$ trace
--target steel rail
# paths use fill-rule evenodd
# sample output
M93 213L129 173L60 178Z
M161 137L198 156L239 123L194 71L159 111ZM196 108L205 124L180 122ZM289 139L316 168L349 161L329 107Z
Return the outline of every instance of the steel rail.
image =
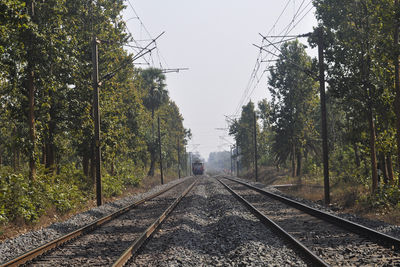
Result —
M31 250L15 258L1 264L0 267L18 266L23 264L29 261L34 259L50 250L55 248L73 239L77 238L90 232L94 230L109 221L127 212L137 206L162 194L170 190L175 187L184 182L185 181L181 181L158 192L149 196L139 200L131 204L124 207L113 213L103 217L91 223L76 230Z
M124 266L130 258L136 254L137 252L143 245L152 235L158 228L161 224L174 209L178 204L187 194L195 185L199 181L197 180L191 184L180 196L176 198L172 204L162 213L160 217L155 220L152 225L151 225L141 234L139 238L137 238L131 246L127 248L124 252L112 266L117 267Z
M266 216L260 211L236 192L221 180L217 178L218 181L236 198L243 204L265 225L273 227L277 232L291 243L294 247L302 252L306 256L305 260L310 262L314 266L330 266L318 256L305 246L289 233L282 228Z
M348 220L308 206L299 202L259 188L245 182L239 180L224 176L224 179L227 179L243 185L262 194L284 203L295 208L311 215L318 218L331 223L337 226L363 236L371 240L379 242L383 245L391 248L399 250L400 248L400 239L377 231L357 223Z

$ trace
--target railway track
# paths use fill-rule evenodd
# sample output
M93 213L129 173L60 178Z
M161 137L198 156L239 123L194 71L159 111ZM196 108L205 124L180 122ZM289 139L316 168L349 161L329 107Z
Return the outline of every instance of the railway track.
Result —
M400 266L400 255L399 250L400 240L360 225L338 217L309 207L303 204L266 191L241 181L227 177L217 179L225 186L239 199L248 207L263 221L273 226L283 235L293 243L298 249L307 254L311 261L316 265L320 265L363 266L367 265L378 266Z
M65 266L88 265L104 266L108 265L119 266L123 266L130 257L135 254L169 214L188 192L192 189L196 182L191 179L186 180L166 188L154 194L129 205L88 225L39 247L28 252L16 258L2 264L0 266L18 266L22 264L32 266Z

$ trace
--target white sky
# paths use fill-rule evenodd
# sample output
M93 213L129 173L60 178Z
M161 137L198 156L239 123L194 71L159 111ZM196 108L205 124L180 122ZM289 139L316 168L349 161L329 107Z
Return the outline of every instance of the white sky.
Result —
M227 136L227 131L216 130L215 128L227 128L226 120L224 115L233 115L246 89L259 52L252 44L260 45L262 40L260 33L264 35L268 33L288 2L289 4L271 34L278 34L289 24L299 7L305 11L296 17L294 24L300 20L312 6L311 0L205 0L198 1L183 0L130 0L131 4L136 11L144 25L153 38L165 30L165 33L157 42L161 57L157 56L156 51L152 56L156 67L160 67L159 62L159 57L163 68L187 68L191 70L167 74L167 83L170 96L177 104L184 118L184 126L191 129L193 137L189 144L188 151L198 151L206 160L210 152L216 151L229 150L229 143L219 137L224 135L226 140L232 142L232 138ZM127 1L127 7L124 17L130 31L136 40L150 39ZM292 35L310 32L317 23L314 17L314 9L312 9L289 34ZM267 79L265 74L251 96L254 103L264 98L268 98ZM258 72L259 76L265 68L265 62ZM316 52L310 51L313 56ZM249 92L255 87L251 86Z

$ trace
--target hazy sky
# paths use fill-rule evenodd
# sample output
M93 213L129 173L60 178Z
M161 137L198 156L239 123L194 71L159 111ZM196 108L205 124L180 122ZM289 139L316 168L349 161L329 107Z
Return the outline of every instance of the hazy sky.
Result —
M160 57L156 52L152 54L155 66L160 67L159 59L163 68L187 68L191 70L167 74L167 83L170 96L177 104L184 118L184 127L192 129L193 137L188 146L188 151L199 151L206 160L210 152L215 151L229 150L229 143L219 137L224 135L226 140L232 142L232 138L227 136L227 131L216 130L215 128L227 128L225 115L234 115L246 89L253 92L251 96L252 101L256 102L264 98L268 98L266 74L260 81L257 87L253 87L257 80L248 88L248 84L260 50L251 44L261 44L262 38L259 33L266 35L271 29L286 6L285 11L270 34L279 34L292 20L298 9L301 8L292 25L299 23L289 34L298 34L310 32L317 23L314 17L314 8L300 21L304 14L312 8L311 0L203 0L199 1L181 0L130 0L146 29L140 23L128 2L124 18L127 22L129 29L136 40L148 39L147 30L153 38L165 31L164 35L157 41ZM265 68L265 62L256 75L260 76ZM246 93L247 98L251 97Z

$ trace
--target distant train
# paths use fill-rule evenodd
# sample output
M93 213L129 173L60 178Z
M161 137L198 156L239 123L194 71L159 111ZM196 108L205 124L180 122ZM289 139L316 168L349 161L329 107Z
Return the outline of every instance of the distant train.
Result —
M203 175L204 171L204 163L200 162L196 162L192 163L192 171L193 175Z

